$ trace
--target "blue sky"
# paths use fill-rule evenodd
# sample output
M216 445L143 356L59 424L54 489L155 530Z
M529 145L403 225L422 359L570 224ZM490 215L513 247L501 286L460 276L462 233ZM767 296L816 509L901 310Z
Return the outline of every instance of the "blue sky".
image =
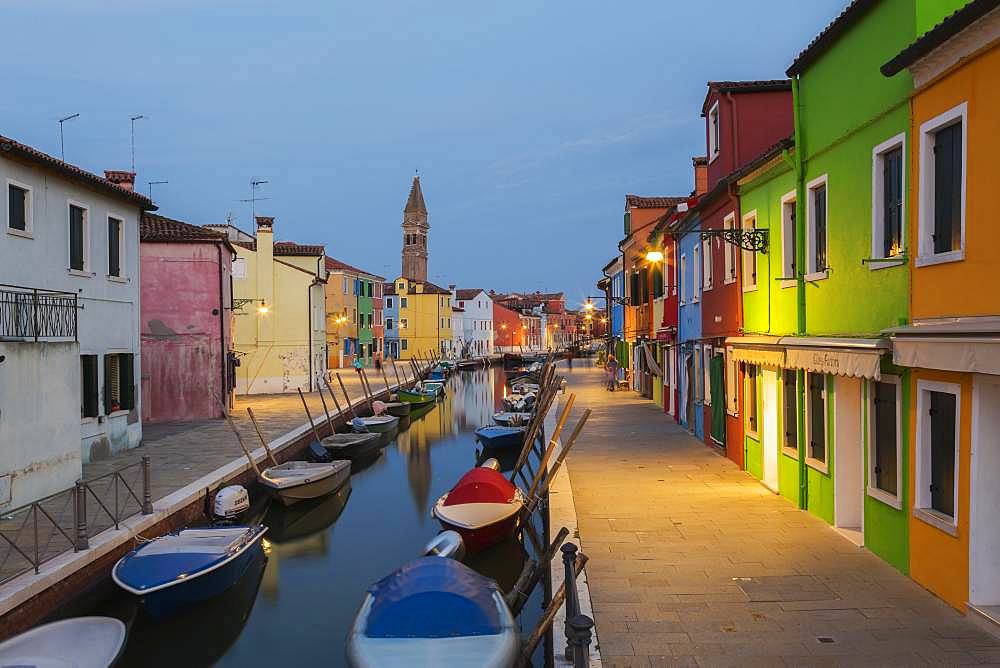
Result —
M164 0L0 0L5 25L0 76L8 84L0 102L0 133L59 155L58 117L78 112L81 117L66 124L66 160L94 171L129 167L129 115L145 114L136 126L136 165L142 190L150 180L169 180L152 191L163 214L198 224L222 222L230 211L240 226L250 228L249 180L267 178L257 212L275 216L277 238L326 244L328 255L393 278L399 270L401 212L414 170L419 168L431 221L429 280L502 290L565 290L571 302L592 293L602 265L613 256L620 235L624 193L685 195L692 187L690 156L705 153L701 107L707 80L779 78L794 56L841 10L844 0L570 2L527 0L493 3L451 1L283 2Z

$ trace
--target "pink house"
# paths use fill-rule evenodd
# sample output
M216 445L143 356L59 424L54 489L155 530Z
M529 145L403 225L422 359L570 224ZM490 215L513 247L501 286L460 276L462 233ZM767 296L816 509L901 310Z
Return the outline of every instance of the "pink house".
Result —
M140 225L140 313L143 422L183 421L222 417L220 398L227 400L233 386L233 363L231 326L232 306L231 277L235 250L226 237L220 233L154 214L145 214Z

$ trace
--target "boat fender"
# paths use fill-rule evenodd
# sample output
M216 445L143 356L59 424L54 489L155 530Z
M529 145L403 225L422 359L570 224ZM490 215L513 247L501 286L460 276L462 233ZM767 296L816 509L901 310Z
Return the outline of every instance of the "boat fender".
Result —
M424 550L424 556L435 556L460 560L465 556L465 546L460 534L452 530L447 530L440 533L431 540L426 546Z
M216 518L223 519L231 519L250 508L250 502L248 492L242 485L231 485L224 488L218 492L214 500L213 509L213 514Z
M307 447L307 457L309 461L317 463L329 463L333 461L333 457L329 451L319 443L314 441Z
M498 471L500 470L500 465L499 461L495 458L489 458L483 462L480 466L484 468L489 468Z

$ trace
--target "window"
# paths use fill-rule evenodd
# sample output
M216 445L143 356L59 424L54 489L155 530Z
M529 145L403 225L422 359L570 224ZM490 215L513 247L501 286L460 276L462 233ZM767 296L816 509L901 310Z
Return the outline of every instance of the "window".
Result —
M679 276L681 287L680 304L686 304L688 300L688 293L690 281L686 276L687 266L687 261L686 254L681 254L680 263L680 276Z
M703 351L701 346L695 345L694 350L694 398L696 403L701 403L703 400Z
M691 284L691 302L698 302L700 298L701 282L701 271L700 246L696 245L693 250L693 265L692 269L693 273Z
M81 355L81 418L93 418L99 415L98 355Z
M69 266L71 270L83 272L88 264L87 241L88 232L87 228L88 220L88 212L86 208L73 204L69 204Z
M825 473L827 461L827 436L826 425L827 421L825 375L817 373L809 372L807 376L806 421L807 441L808 447L806 452L807 462Z
M373 297L374 295L374 287L372 282L368 282L367 285L367 296L369 297Z
M403 292L401 291L405 291L405 283L399 283L397 286L397 290Z
M713 285L712 254L711 238L701 240L701 250L703 261L702 284L702 289L705 291L711 290Z
M746 416L746 429L753 437L757 438L758 432L757 379L758 372L756 365L746 365L746 386L744 400L744 409Z
M704 345L703 366L703 386L704 390L703 395L705 405L711 405L711 362L713 355L713 350L712 345Z
M826 278L828 269L827 254L827 174L807 183L807 273L805 277L808 282Z
M784 195L781 199L781 238L782 268L780 288L794 287L797 283L796 248L796 208L797 204L796 192L792 191Z
M727 349L726 354L726 400L727 412L731 415L736 417L739 413L738 378L738 363L733 354L732 349Z
M904 160L905 133L900 133L894 137L873 148L872 177L872 258L894 258L903 254L904 236ZM874 262L868 264L871 269L899 265L899 261L889 264Z
M891 376L883 376L882 381L870 381L868 389L868 434L869 438L868 467L868 494L900 510L901 506L899 491L901 487L901 449L900 432L901 398L899 378Z
M393 319L391 318L386 318L385 321L385 326L387 330L392 330L393 328Z
M967 104L962 104L922 124L920 130L920 150L919 253L916 261L918 265L960 260L964 257L965 221L965 179Z
M386 308L390 309L393 308L393 302L392 297L387 297L385 303Z
M402 297L401 299L400 297L400 308L407 308L408 306L408 300L406 297Z
M400 349L404 351L408 349L408 341L405 339L401 339L400 342Z
M782 447L785 454L798 459L798 418L797 395L797 371L793 369L787 369L782 371L783 389L783 411L782 415L783 429Z
M7 228L8 232L15 235L30 237L32 233L32 192L29 186L8 180L7 184L8 190L8 205Z
M233 259L232 266L232 277L235 279L245 279L247 275L247 263L246 258L240 258Z
M744 250L742 252L743 291L749 291L757 289L757 257L756 252ZM756 228L757 211L755 210L748 213L742 217L742 229L747 230L751 230Z
M720 148L720 130L719 107L718 100L712 106L709 112L708 119L708 128L709 160L711 162L718 156Z
M407 329L408 325L408 319L402 318L399 321L399 328L402 329Z
M734 244L728 243L724 243L724 283L727 284L735 282L736 278L737 251L738 247ZM735 213L730 213L724 218L723 225L724 229L730 230L735 229Z
M115 277L121 277L121 263L124 243L123 236L123 221L113 217L108 217L108 276Z
M104 358L104 406L105 416L120 410L130 410L134 408L134 379L133 354L118 353L116 354L106 354Z
M926 381L918 381L917 424L916 501L917 516L946 531L953 532L957 523L958 458L960 402L961 387L957 384Z

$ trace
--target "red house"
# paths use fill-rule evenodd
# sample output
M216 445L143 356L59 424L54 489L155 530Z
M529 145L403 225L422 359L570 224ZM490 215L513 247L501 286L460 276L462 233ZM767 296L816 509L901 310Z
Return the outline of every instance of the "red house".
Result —
M707 230L739 229L742 225L734 175L767 149L793 133L793 112L790 79L756 81L710 81L702 109L705 125L707 168L707 191L691 209L688 216L697 216L699 229ZM743 450L742 425L738 416L729 413L725 400L725 373L736 373L726 364L724 343L726 336L740 336L742 323L742 297L743 281L754 281L756 277L741 277L739 266L743 255L737 246L717 236L701 239L702 340L705 378L704 404L705 443L726 449L727 456L742 466Z

